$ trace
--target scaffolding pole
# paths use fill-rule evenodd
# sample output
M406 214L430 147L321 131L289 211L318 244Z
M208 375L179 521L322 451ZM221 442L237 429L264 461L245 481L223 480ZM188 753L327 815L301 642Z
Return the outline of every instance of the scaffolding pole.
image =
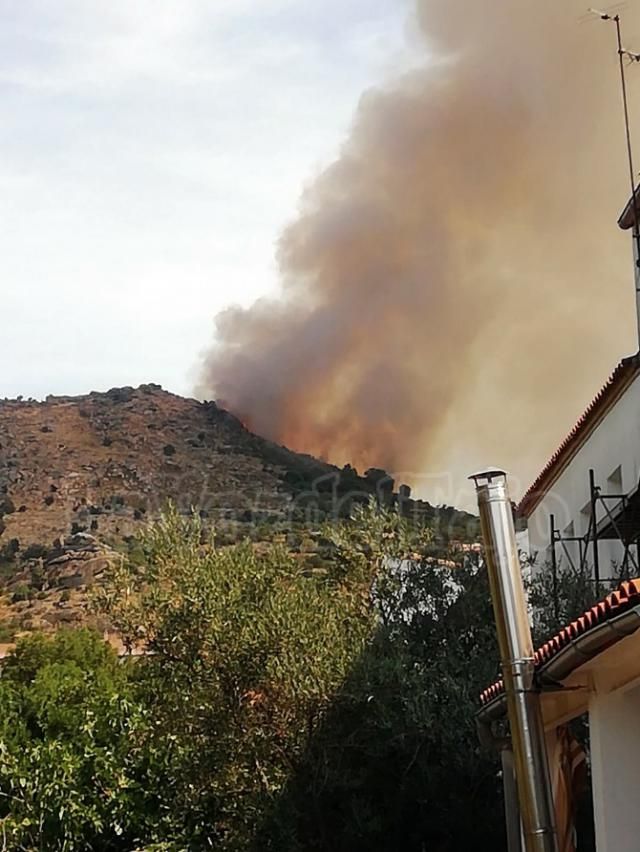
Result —
M557 621L559 612L559 564L556 547L559 543L568 563L575 570L576 564L568 546L571 543L578 543L579 570L583 572L588 566L589 554L593 561L592 569L593 573L592 579L596 596L600 597L602 584L610 585L624 577L629 578L631 565L637 574L640 574L640 517L636 524L632 521L629 529L626 525L632 517L633 505L629 494L604 494L597 483L594 470L589 469L589 520L586 532L582 535L564 535L558 527L555 514L549 514L549 529L552 578L554 601L554 614ZM598 522L599 506L601 517L601 525L608 534L606 540L619 541L624 549L622 560L620 577L601 577L601 556L599 544L602 537ZM608 505L615 500L621 511L617 512ZM635 545L635 556L632 549Z

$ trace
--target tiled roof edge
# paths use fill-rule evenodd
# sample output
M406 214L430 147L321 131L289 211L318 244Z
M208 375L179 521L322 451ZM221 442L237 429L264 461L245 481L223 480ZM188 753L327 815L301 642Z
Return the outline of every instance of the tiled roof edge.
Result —
M582 442L598 424L612 403L616 401L620 394L640 370L640 353L621 360L605 384L594 398L524 495L516 509L520 515L527 517L531 514L552 484L578 449Z
M632 607L640 604L640 577L620 584L618 588L599 601L537 649L534 656L536 672L547 665L566 647L578 638L594 628L621 614ZM484 707L499 697L504 694L504 683L500 678L484 690L480 696L480 703Z

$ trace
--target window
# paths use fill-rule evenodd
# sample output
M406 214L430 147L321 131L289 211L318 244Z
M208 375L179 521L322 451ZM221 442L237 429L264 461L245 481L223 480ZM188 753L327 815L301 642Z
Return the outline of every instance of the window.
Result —
M618 465L612 473L607 478L607 494L611 495L620 496L623 494L622 471L621 465Z
M590 527L591 517L591 503L587 502L582 508L580 512L580 520L581 534L584 535L586 534Z

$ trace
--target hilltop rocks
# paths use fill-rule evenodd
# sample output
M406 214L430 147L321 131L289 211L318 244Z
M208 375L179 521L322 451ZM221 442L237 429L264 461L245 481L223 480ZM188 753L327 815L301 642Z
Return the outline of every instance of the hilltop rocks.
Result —
M45 564L47 578L49 582L61 589L79 588L91 585L106 569L113 553L98 542L92 535L85 533L77 533L64 540L59 553L51 553Z
M112 402L117 403L126 403L131 402L137 392L133 387L129 386L119 388L115 387L107 391L104 396ZM90 396L94 397L101 396L93 392Z

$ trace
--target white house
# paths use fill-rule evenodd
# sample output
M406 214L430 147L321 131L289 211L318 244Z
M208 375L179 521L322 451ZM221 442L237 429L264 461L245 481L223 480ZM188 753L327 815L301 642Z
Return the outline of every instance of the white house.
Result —
M638 852L640 848L640 811L636 802L640 780L640 512L640 352L623 359L520 501L518 513L527 520L530 553L534 572L545 563L551 566L555 578L564 563L591 572L603 595L612 587L605 581L622 573L629 579L561 630L535 652L535 665L552 779L559 845L562 850L575 850L570 829L576 825L577 801L571 770L575 756L568 722L588 715L590 766L597 852ZM484 738L508 755L508 742L499 731L507 708L502 681L495 682L482 694L478 721ZM636 298L640 336L640 198L637 192L620 216L619 227L633 230ZM510 834L510 849L520 849L518 825Z
M605 384L523 497L518 508L519 514L527 519L531 556L536 567L544 563L589 567L602 581L623 568L632 576L640 576L640 555L638 551L638 538L640 534L640 496L638 489L640 474L640 353L620 360ZM640 268L638 264L637 218L633 217L633 205L630 201L617 224L624 229L633 228L637 302L640 297ZM640 329L640 302L638 316Z
M621 360L610 378L523 497L517 510L527 519L530 553L536 566L554 559L577 564L582 560L593 569L596 562L601 579L611 576L612 562L620 566L625 560L630 573L638 575L640 566L637 541L640 528L638 489L640 476L640 354Z

